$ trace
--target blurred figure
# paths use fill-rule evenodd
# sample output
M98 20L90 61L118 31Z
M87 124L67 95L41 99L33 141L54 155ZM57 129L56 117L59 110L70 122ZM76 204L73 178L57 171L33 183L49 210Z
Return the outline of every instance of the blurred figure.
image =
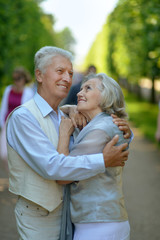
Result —
M95 66L94 65L90 65L87 70L86 74L84 75L95 74L96 74L97 70Z
M64 102L64 104L70 104L77 105L77 94L80 90L82 81L83 81L83 75L82 76L81 74L81 78L80 80L77 84L73 85L72 86L68 95L68 96ZM85 74L84 75L85 75L92 74L90 73L96 74L96 67L94 65L90 65L87 70Z
M16 68L15 68L12 74L13 82L13 84L6 87L6 88L3 95L2 100L0 112L0 127L1 131L0 140L0 157L1 159L4 163L6 170L8 170L7 157L7 153L5 127L5 123L8 116L16 107L22 104L32 98L33 94L33 90L31 88L24 86L31 81L31 77L28 71L22 67L18 67Z
M157 129L155 137L156 137L156 139L160 144L160 99L159 102L159 111L157 121Z

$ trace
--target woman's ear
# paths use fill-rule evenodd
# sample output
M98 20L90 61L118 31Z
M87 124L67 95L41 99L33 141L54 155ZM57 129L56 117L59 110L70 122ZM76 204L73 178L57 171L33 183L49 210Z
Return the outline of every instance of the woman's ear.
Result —
M42 81L42 77L43 73L38 69L36 69L35 73L38 84L39 83L43 82Z

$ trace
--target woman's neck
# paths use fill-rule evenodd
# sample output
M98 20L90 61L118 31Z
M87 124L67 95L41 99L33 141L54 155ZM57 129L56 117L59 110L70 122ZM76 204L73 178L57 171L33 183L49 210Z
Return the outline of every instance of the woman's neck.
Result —
M14 85L13 84L12 88L14 91L14 92L18 93L22 93L24 89L24 86L21 87Z
M86 118L89 123L96 115L97 115L103 111L100 109L95 110L97 111L85 112L81 112Z

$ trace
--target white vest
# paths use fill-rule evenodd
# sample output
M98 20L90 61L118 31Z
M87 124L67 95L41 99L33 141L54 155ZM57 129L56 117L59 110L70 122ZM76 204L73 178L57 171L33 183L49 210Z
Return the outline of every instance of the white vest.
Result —
M20 155L18 155L16 151L7 144L8 153L9 175L9 190L13 193L21 196L41 206L49 211L52 211L59 206L62 202L63 195L62 192L62 186L58 185L54 180L47 180L43 178L29 167L29 165L22 159ZM42 129L56 149L58 142L58 136L55 128L51 119L49 115L44 118L41 113L34 100L34 98L26 103L19 107L25 106L32 113L39 123ZM9 116L8 120L11 117ZM47 155L47 148L46 153Z

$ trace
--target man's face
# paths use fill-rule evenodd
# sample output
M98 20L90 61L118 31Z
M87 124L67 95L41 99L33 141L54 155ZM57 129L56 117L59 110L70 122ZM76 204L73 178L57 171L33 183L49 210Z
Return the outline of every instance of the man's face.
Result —
M36 73L37 80L39 84L38 89L39 94L51 105L50 102L56 101L54 102L60 101L66 97L70 89L72 83L73 71L72 64L69 59L66 58L60 55L59 55L52 58L52 61L50 65L46 67L45 73L41 73L39 70L38 77Z

